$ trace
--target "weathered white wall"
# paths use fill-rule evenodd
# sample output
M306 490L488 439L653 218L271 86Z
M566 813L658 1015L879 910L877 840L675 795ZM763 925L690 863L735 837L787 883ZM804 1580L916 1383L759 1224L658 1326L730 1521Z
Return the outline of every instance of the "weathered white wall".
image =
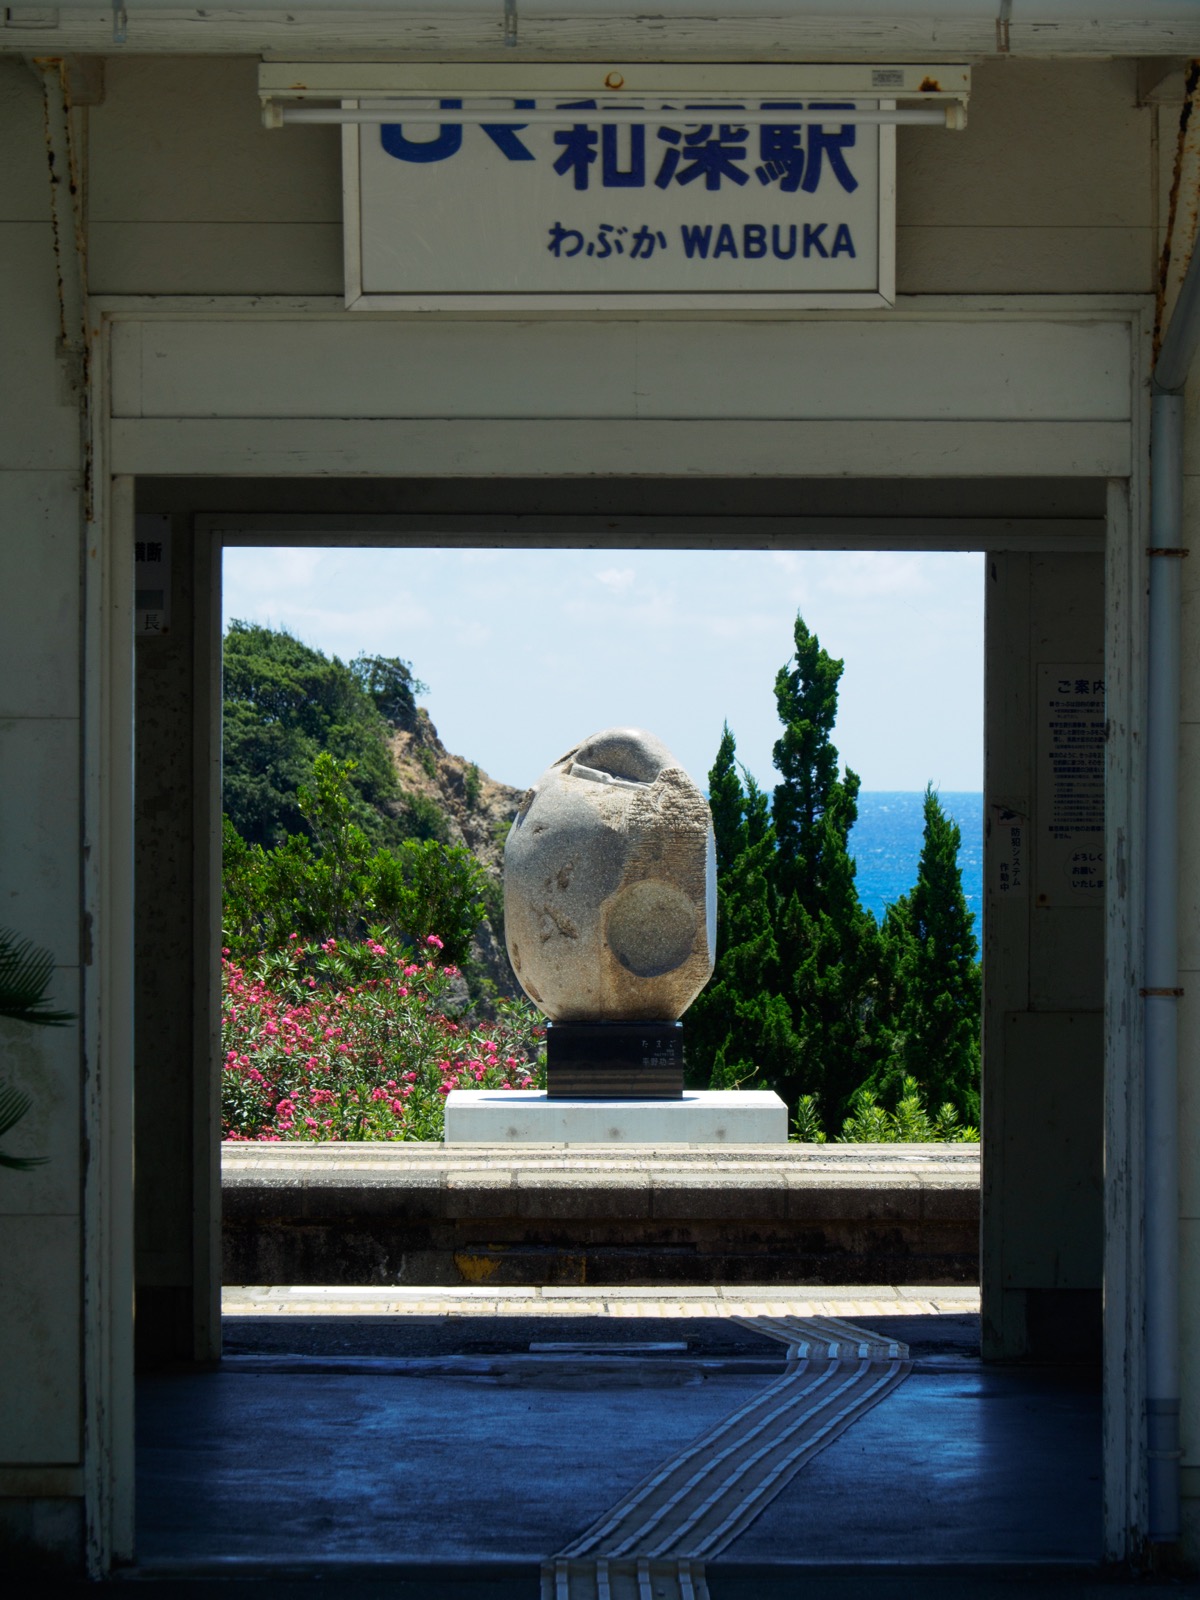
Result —
M340 132L334 127L296 128L283 137L264 130L259 117L255 60L209 58L120 58L107 63L105 103L90 113L89 272L92 292L199 294L342 294L342 269Z
M1009 60L975 65L968 128L962 136L924 128L899 129L897 175L897 282L899 293L1042 293L1144 292L1153 288L1156 244L1152 168L1152 112L1136 105L1136 64L1127 61L1050 63Z
M59 324L39 81L22 64L0 59L0 373L0 590L4 613L0 649L0 925L51 949L57 963L54 1003L78 1011L80 1001L80 621L81 533L78 411L56 353ZM0 1541L27 1542L65 1555L78 1554L81 1532L81 1057L78 1027L35 1029L0 1023L0 1076L31 1095L34 1108L3 1143L7 1151L48 1156L47 1164L27 1174L0 1169L0 1260L2 1264L4 1401L0 1408Z
M980 63L975 69L969 131L959 136L935 128L898 131L898 289L900 293L1146 292L1153 287L1156 246L1152 111L1137 107L1134 62L1007 62ZM121 58L109 59L105 102L91 113L90 283L98 293L342 294L340 133L334 127L293 127L268 133L259 123L255 62L238 58Z

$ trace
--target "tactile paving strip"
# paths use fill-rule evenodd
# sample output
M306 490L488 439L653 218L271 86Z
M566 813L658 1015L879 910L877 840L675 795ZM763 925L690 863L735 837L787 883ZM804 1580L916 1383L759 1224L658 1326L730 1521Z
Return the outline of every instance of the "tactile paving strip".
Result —
M837 1317L737 1316L736 1321L788 1345L788 1371L649 1476L542 1568L541 1600L708 1600L704 1564L730 1545L806 1464L901 1383L911 1369L908 1348Z

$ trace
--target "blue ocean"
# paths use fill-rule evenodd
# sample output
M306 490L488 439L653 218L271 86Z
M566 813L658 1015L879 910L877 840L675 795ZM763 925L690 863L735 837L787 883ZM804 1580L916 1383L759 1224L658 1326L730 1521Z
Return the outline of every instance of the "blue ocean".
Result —
M923 792L861 792L858 798L858 820L849 838L849 849L856 862L856 883L861 904L881 922L887 906L909 891L915 883L923 833ZM979 938L982 895L983 794L974 792L939 792L942 809L958 824L962 837L959 861L966 900L975 918L975 933Z

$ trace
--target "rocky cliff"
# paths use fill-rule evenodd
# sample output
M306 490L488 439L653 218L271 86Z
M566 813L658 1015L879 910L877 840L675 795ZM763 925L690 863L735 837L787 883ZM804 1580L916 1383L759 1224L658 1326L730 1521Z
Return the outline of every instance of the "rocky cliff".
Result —
M521 992L504 949L502 915L503 851L506 834L525 791L496 782L473 763L446 750L427 712L419 707L401 724L393 724L391 752L400 786L407 795L419 797L437 807L446 821L446 843L465 845L483 865L493 890L489 897L489 921L481 927L474 944L480 969L501 994L515 996Z

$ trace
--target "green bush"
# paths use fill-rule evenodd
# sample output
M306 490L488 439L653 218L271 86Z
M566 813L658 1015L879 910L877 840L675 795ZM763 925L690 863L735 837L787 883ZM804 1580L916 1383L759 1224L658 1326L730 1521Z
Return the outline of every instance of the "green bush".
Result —
M852 1097L850 1114L844 1121L836 1142L873 1143L973 1143L979 1141L979 1128L961 1121L956 1107L948 1102L932 1115L925 1107L923 1089L913 1077L905 1077L895 1109L891 1110L880 1104L874 1090L868 1086L861 1087ZM800 1097L792 1126L792 1140L809 1143L826 1143L816 1098L807 1094Z
M464 789L466 805L469 810L474 810L479 802L481 791L481 781L479 769L476 763L471 763L466 770L464 778Z
M449 838L449 825L445 814L435 801L427 796L410 791L403 796L402 807L407 822L406 833L418 840L431 840L447 843Z
M799 1097L796 1114L793 1120L791 1137L794 1142L825 1144L827 1137L823 1129L816 1097L811 1094L804 1094Z
M415 945L435 931L444 943L446 960L460 966L469 954L472 936L485 910L486 875L468 850L434 841L405 840L395 851L378 850L352 819L351 763L340 763L322 753L313 764L313 788L301 785L296 801L310 833L291 835L275 848L247 844L227 817L224 830L224 943L239 960L282 945L293 933L304 940L359 939L373 925Z

